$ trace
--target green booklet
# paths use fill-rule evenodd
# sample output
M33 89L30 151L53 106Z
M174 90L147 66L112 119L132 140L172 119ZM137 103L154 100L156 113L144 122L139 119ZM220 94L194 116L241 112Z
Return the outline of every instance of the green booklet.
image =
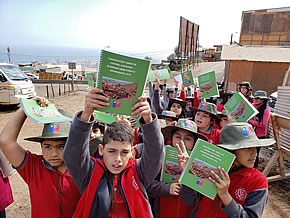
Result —
M186 71L181 74L183 84L187 87L190 87L188 86L194 85L194 80L193 75L191 70L187 71Z
M165 149L165 156L162 168L160 180L161 181L171 184L172 183L177 183L182 172L182 169L179 167L178 162L178 152L177 148L170 146L166 146ZM187 151L190 156L191 151Z
M91 87L95 87L96 85L97 77L98 73L96 72L90 72L92 73L87 73L86 75L88 83L89 86Z
M155 81L156 81L156 79L162 80L169 79L170 79L170 75L168 70L165 66L165 68L161 69L152 70L148 72L149 76L148 74L148 80L152 82Z
M121 115L108 114L108 113L98 111L94 111L94 116L96 121L107 124L110 124L116 121L116 117L121 117ZM136 124L131 127L133 128L138 128L139 126L139 124L138 117L132 117L128 116L126 117L131 123Z
M219 93L216 80L216 76L215 71L212 71L198 76L198 81L200 90L202 93L201 99L205 98L214 97L218 97L219 95Z
M185 168L180 177L179 182L186 186L195 190L211 199L214 199L217 193L217 187L209 181L209 177L213 178L211 171L213 171L218 174L219 174L217 167L219 166L224 169L228 172L235 158L235 155L215 145L209 143L199 138L196 143Z
M150 61L143 59L136 58L118 54L103 50L102 51L100 61L100 70L96 77L96 87L100 88L104 91L104 95L110 99L109 101L110 105L104 109L97 108L98 112L99 111L116 114L129 115L132 113L131 107L139 101L137 97L142 96L146 81L147 77L148 70L150 65Z
M258 114L258 112L256 108L246 99L242 93L238 92L236 92L228 101L224 106L224 107L227 111L232 113L232 117L238 122L246 122L257 114Z
M21 98L20 101L22 107L24 111L28 118L37 123L44 123L63 122L72 121L72 119L68 117L63 116L56 108L54 104L50 104L47 106L43 107L38 104L37 101L31 99Z

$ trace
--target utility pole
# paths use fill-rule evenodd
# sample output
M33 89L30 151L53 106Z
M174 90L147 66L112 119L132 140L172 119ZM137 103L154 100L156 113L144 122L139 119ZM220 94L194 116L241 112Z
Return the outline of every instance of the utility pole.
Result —
M12 63L11 58L10 47L8 47L7 50L8 54L7 52L8 55L9 63L10 65Z

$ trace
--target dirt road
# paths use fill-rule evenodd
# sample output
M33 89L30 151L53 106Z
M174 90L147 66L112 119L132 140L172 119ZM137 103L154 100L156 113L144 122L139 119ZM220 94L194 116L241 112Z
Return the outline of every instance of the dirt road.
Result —
M269 183L269 201L265 209L263 216L264 218L273 217L289 217L290 213L290 180L286 180L278 182ZM13 191L14 200L15 202L7 208L7 218L17 218L30 217L30 205L29 194L27 186L23 181L19 175L16 173L10 177L10 181ZM84 98L86 91L85 92L86 87L80 87L79 90L81 90L73 94L67 94L66 96L56 97L49 100L56 105L57 108L62 108L71 110L74 113L82 109L84 104ZM30 136L36 136L41 135L42 125L34 123L27 119L20 133L18 143L22 145L26 149L28 149L33 152L40 154L40 145L37 143L28 142L23 139ZM17 110L6 107L0 106L0 132L6 123L14 114ZM46 91L44 86L38 86L37 91L39 95L45 96Z

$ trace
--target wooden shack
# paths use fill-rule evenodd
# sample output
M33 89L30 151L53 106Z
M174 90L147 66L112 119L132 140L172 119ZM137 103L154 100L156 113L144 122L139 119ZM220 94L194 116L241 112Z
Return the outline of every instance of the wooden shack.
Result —
M240 34L240 38L239 45L264 45L285 46L290 46L290 7L283 7L281 8L277 8L258 10L243 11L242 16L242 22Z
M237 90L238 84L243 81L249 81L252 85L254 91L261 89L267 91L269 96L273 92L277 91L277 87L282 85L285 73L290 65L290 47L268 46L250 46L228 45L224 45L222 50L222 54L221 58L226 61L224 78L225 86L224 88L226 91L230 90L234 91ZM285 84L290 85L289 80Z

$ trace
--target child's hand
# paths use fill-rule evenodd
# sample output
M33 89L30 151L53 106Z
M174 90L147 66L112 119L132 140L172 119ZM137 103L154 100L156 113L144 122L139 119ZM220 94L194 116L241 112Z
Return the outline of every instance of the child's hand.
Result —
M169 191L170 195L178 196L180 193L180 183L172 183L170 186L170 190Z
M184 92L185 87L184 83L182 83L182 89Z
M210 182L216 185L218 194L224 205L226 206L231 203L232 198L228 191L228 189L230 185L230 178L228 173L222 168L218 167L219 172L220 176L219 176L213 171L211 171L212 174L214 178L209 177Z
M233 118L232 113L232 112L228 113L227 114L228 122L230 123L234 123L237 121Z
M86 96L85 102L85 106L83 112L81 116L81 120L85 121L89 121L90 119L91 114L93 114L94 110L94 108L106 108L104 107L111 105L107 102L110 99L101 94L102 92L103 94L103 90L98 88L93 88L89 90Z
M155 90L159 90L160 85L160 81L157 77L155 83Z
M175 79L174 81L176 89L177 87L178 89L178 84L179 84L178 80Z
M129 120L123 115L120 117L119 116L115 114L114 116L116 120L116 122L121 122L126 124L131 127L131 124Z
M194 92L198 91L197 90L197 82L195 80L194 85Z
M50 102L45 98L43 97L42 97L37 96L33 97L33 100L37 101L37 102L41 107L48 106Z
M197 97L200 98L203 96L203 93L200 91L197 92Z
M178 150L179 155L178 156L178 162L179 166L183 171L189 159L189 156L187 152L183 141L181 141L181 145L177 144L176 146Z
M149 123L152 122L152 118L150 106L147 100L147 97L143 96L139 96L141 97L137 97L139 98L137 99L141 101L137 103L130 109L134 112L131 113L131 115L137 115L143 117L145 123Z

